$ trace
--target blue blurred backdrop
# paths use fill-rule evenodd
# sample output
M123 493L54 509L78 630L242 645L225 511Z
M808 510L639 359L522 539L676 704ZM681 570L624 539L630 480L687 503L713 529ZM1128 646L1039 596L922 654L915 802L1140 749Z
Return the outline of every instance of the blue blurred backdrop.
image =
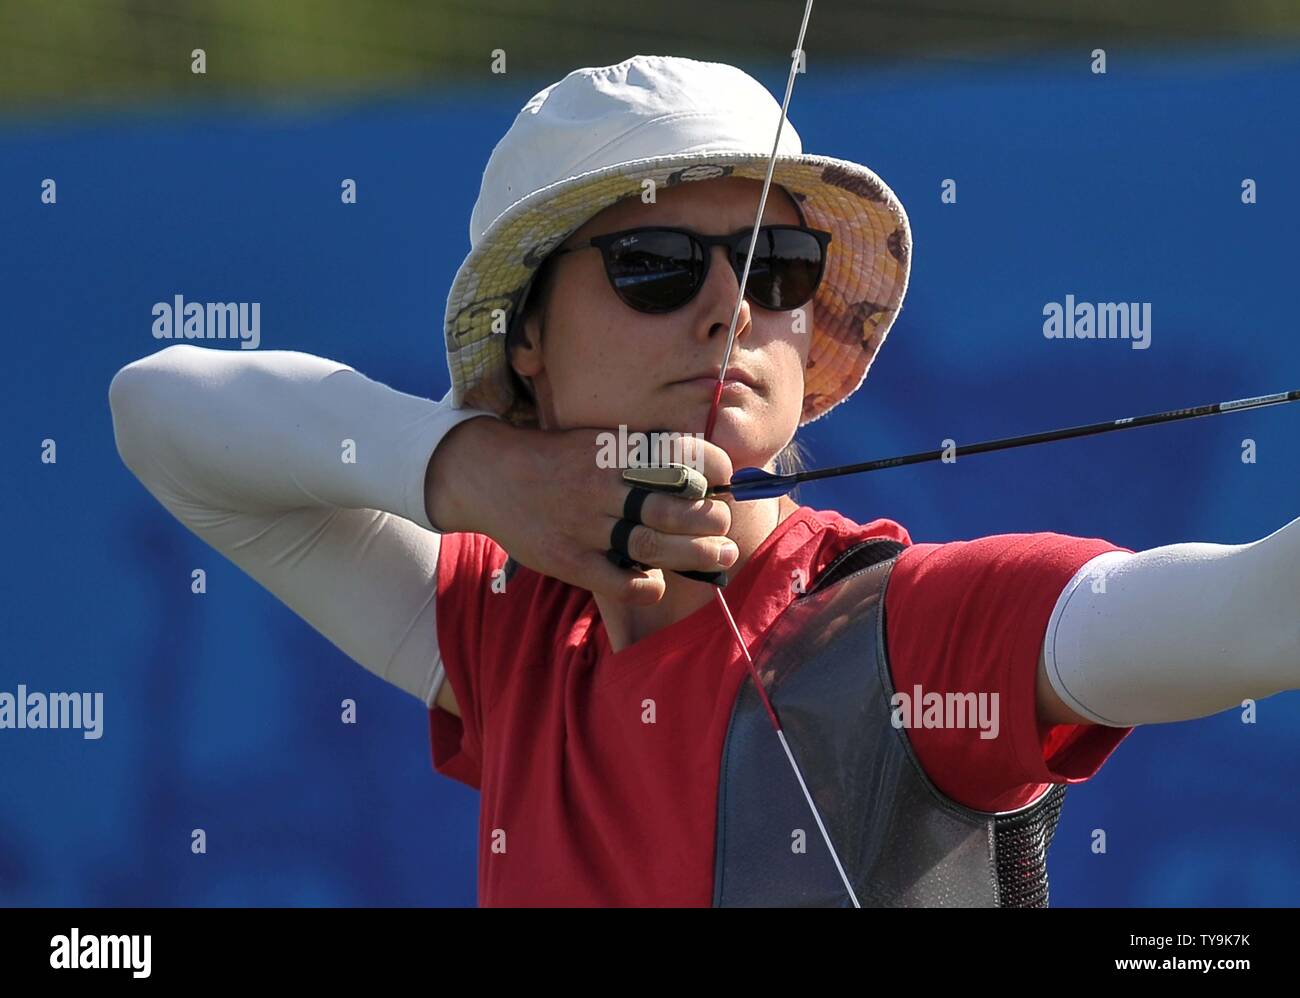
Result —
M169 516L118 460L106 392L117 368L164 345L151 338L151 304L172 298L262 302L262 349L297 349L339 359L398 389L440 398L448 383L439 335L446 290L468 246L467 223L488 154L526 99L552 80L509 75L486 89L309 109L171 108L6 123L0 133L0 276L3 283L5 446L13 475L3 492L9 536L0 690L103 690L104 738L93 742L67 731L0 731L0 903L47 905L473 905L477 794L431 770L423 707L362 670ZM946 436L966 441L1300 387L1294 303L1300 161L1300 54L1256 49L1161 55L1111 51L1107 75L1092 75L1085 54L964 69L823 70L798 79L790 114L806 149L871 164L902 197L916 230L912 285L902 314L861 393L802 436L820 463L934 448ZM1238 543L1263 537L1300 514L1300 410L1281 408L887 472L803 491L802 502L865 520L890 516L923 542L1035 530L1099 537L1136 549L1189 540ZM1254 726L1236 714L1136 731L1091 782L1071 788L1050 859L1054 905L1294 905L1300 902L1300 693L1262 701ZM1080 300L1152 302L1153 342L1045 340L1041 308L1070 294ZM207 596L187 594L191 568L208 570ZM753 72L779 96L785 66ZM359 724L338 723L342 698L358 700ZM207 829L208 855L190 855L190 829ZM341 179L358 180L359 204L340 204ZM58 181L58 205L40 204L42 179ZM57 464L40 463L42 439L58 441ZM1241 203L1242 179L1257 181L1259 204ZM1093 855L1090 833L1105 828L1109 850ZM958 203L940 203L945 178L957 181ZM1243 439L1256 440L1258 463L1242 463Z

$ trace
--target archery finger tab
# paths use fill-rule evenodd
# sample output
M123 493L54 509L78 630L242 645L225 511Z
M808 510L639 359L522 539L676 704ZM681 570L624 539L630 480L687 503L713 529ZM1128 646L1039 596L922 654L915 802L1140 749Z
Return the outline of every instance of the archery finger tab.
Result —
M626 468L622 473L624 481L629 484L653 491L665 492L690 499L706 498L709 488L707 480L699 471L682 464L668 464L660 466L647 468Z

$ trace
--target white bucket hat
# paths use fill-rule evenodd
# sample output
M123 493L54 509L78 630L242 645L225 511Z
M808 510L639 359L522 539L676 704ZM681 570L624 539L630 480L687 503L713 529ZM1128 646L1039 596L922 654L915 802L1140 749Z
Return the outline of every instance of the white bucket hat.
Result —
M453 404L491 411L521 425L537 422L532 399L517 391L508 367L505 332L520 312L535 271L548 254L594 215L625 198L640 197L647 178L660 190L695 181L732 176L764 180L782 107L760 83L733 66L678 57L637 55L613 66L577 69L529 99L490 156L470 222L471 251L458 269L447 300L445 334ZM793 197L809 226L832 232L823 279L814 299L814 326L806 370L802 425L826 414L859 387L901 307L910 270L911 234L906 213L895 195L871 169L845 160L805 154L792 124L784 122L772 179Z

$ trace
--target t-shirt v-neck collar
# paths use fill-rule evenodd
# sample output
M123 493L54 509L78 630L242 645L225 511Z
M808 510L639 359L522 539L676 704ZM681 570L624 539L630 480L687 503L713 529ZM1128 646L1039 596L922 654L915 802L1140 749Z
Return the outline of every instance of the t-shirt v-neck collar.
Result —
M618 651L613 650L593 596L588 609L594 649L605 678L611 678L639 664L654 660L671 646L687 646L714 633L724 633L733 644L734 638L713 599L685 617L646 636ZM747 642L752 642L755 636L747 633L744 608L764 578L775 580L774 584L789 587L789 582L782 573L770 573L770 564L775 548L788 532L815 520L815 510L801 505L775 528L755 550L741 571L730 580L723 593Z

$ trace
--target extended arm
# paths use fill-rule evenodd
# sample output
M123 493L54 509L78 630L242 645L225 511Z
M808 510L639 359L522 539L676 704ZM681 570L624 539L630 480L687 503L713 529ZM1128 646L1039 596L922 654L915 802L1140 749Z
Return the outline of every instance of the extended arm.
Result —
M1300 522L1299 518L1261 540L1241 545L1180 543L1136 553L1110 552L1085 563L1063 591L1048 625L1038 683L1039 718L1048 723L1093 723L1116 727L1183 720L1205 716L1300 685Z

